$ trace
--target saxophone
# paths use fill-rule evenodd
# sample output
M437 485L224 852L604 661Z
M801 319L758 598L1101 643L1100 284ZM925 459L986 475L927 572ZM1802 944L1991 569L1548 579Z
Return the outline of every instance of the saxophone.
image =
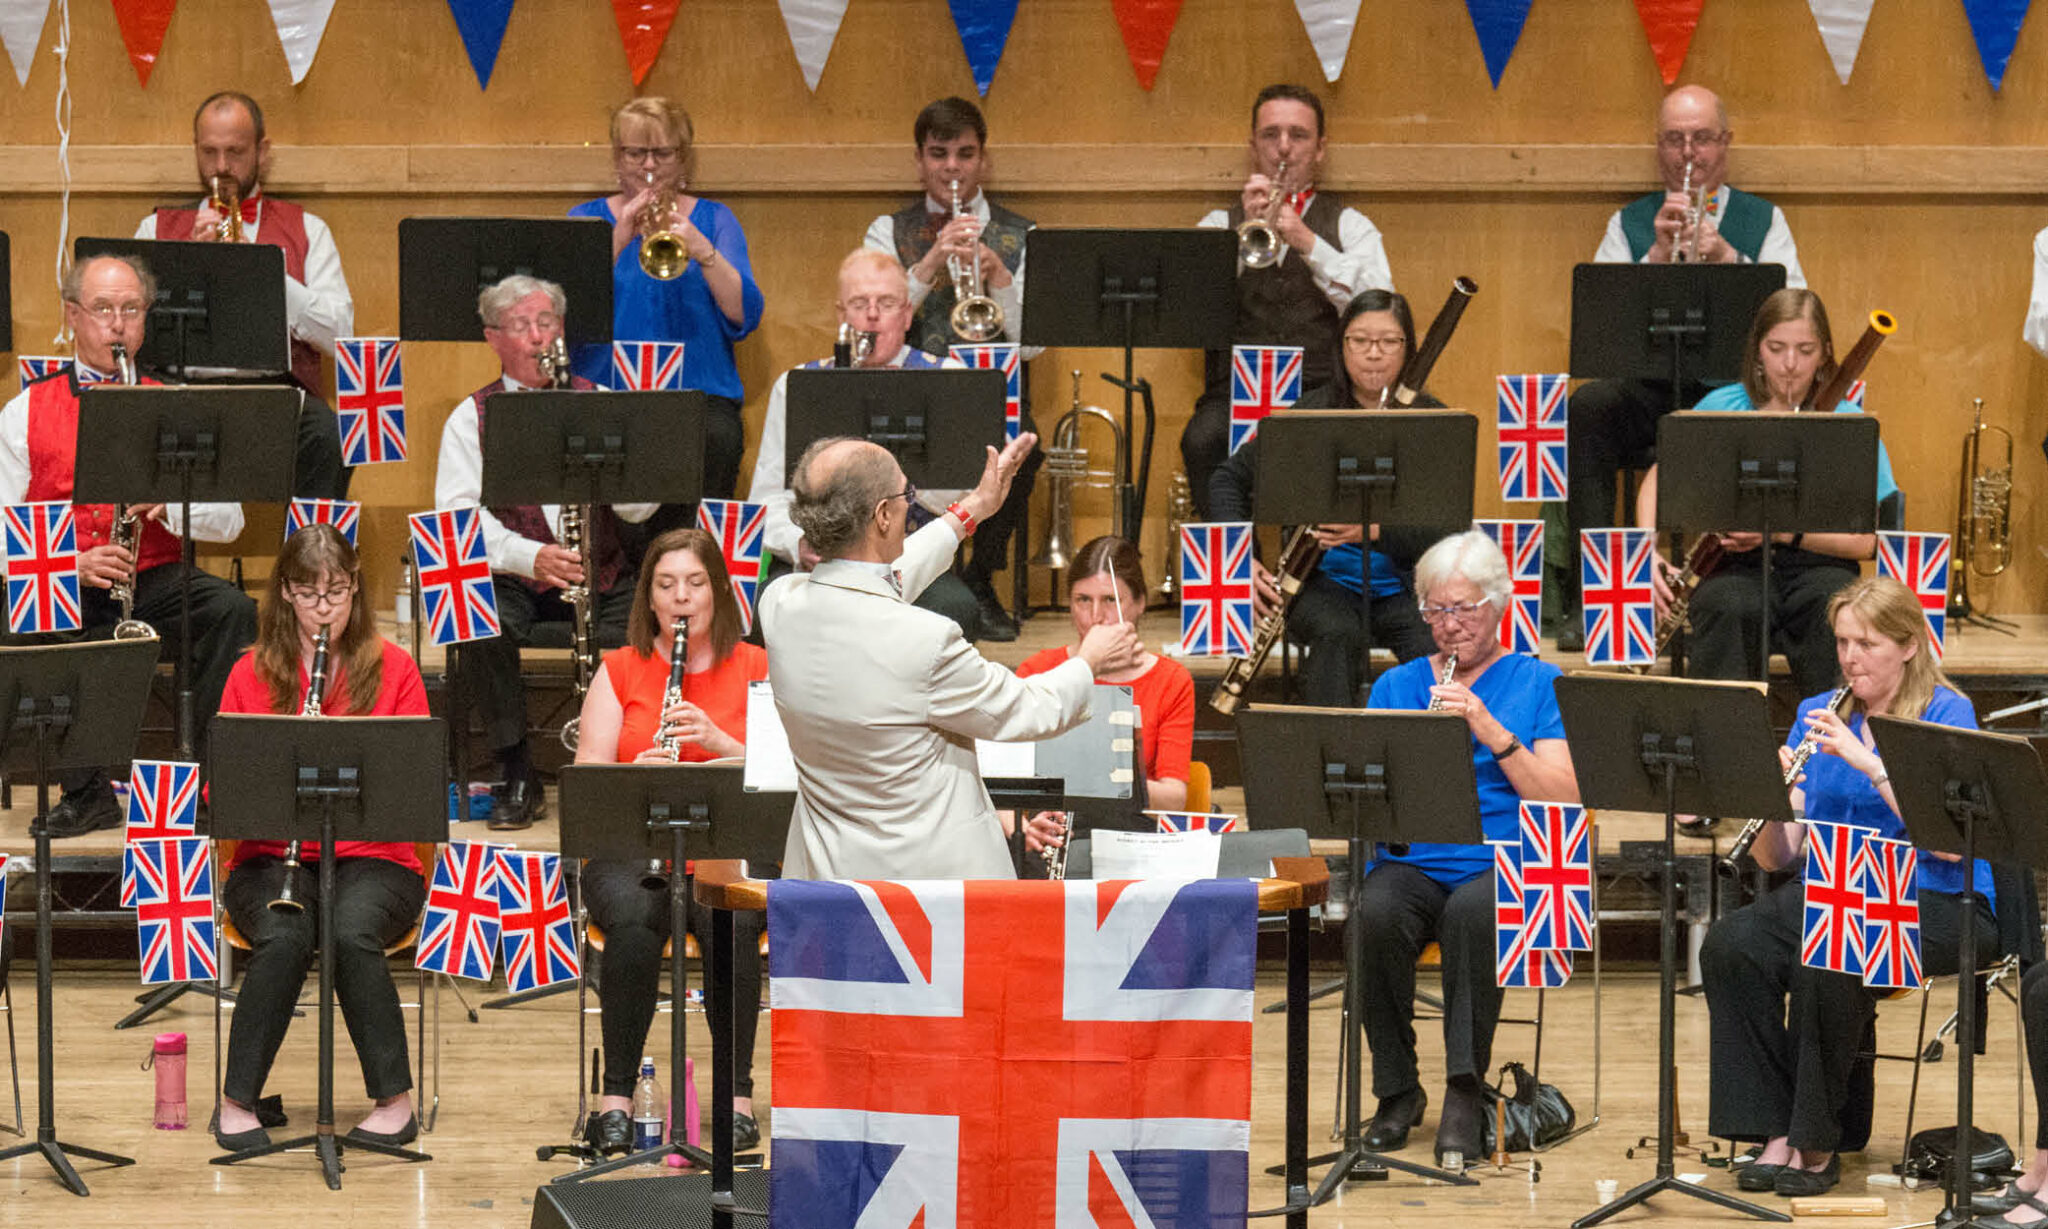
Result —
M1807 763L1819 748L1819 734L1810 728L1793 751L1792 760L1784 772L1783 783L1789 787L1803 772ZM1750 820L1739 833L1723 859L1723 865L1732 871L1760 835L1767 820ZM1831 694L1824 706L1839 715L1851 694L1851 687L1846 682Z
M331 624L322 624L316 635L308 689L298 716L305 717L318 717L322 715L324 696L328 683L328 668ZM284 876L279 895L268 903L269 910L295 914L303 912L304 904L298 898L298 878L301 871L301 841L293 840L287 845L284 857Z
M119 609L120 617L113 634L116 640L155 638L157 634L152 626L133 617L135 594L134 571L128 577L114 582L109 589L109 596ZM142 527L140 517L134 514L127 503L116 503L110 535L110 544L125 550L133 561L138 550ZM115 341L110 348L120 383L132 387L138 382L136 367L124 344Z

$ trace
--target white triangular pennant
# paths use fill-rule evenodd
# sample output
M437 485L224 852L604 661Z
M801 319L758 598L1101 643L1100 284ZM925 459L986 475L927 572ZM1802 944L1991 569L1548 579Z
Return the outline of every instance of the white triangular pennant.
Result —
M1315 50L1327 82L1336 83L1343 70L1362 0L1295 0L1295 6Z
M13 65L19 86L25 86L32 67L33 59L39 47L51 0L0 0L0 38Z
M848 7L848 0L778 0L789 36L809 89L814 93Z
M293 85L300 84L309 71L322 39L334 6L334 0L268 0L275 28L287 59Z
M1807 0L1840 83L1848 85L1868 25L1875 0Z

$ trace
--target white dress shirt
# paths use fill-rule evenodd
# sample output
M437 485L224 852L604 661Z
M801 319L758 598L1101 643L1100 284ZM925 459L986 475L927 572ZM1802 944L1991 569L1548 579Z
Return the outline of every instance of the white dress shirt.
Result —
M1318 235L1307 259L1315 284L1340 313L1357 293L1372 289L1394 291L1394 283L1381 232L1364 214L1346 205L1338 218L1339 248ZM1228 210L1212 210L1199 221L1198 227L1223 230L1230 226ZM1283 242L1280 265L1300 254Z
M1017 268L1013 272L1011 284L1001 288L984 285L985 292L1003 311L1004 327L1000 340L1014 342L1020 339L1025 262L1028 252L1020 251ZM893 214L883 214L872 222L864 238L864 246L898 256ZM906 268L910 302L915 311L935 287L918 277L914 269ZM974 198L966 204L966 209L986 227L991 213L985 194L978 190ZM924 207L930 212L951 216L950 202L941 202L927 194ZM1036 357L1043 347L1035 347L1021 355L1026 360Z
M435 478L435 509L445 509L478 505L491 569L534 579L534 562L543 544L513 532L482 504L482 462L478 413L473 394L456 405L444 423ZM613 504L612 509L621 520L637 523L647 520L659 506L653 503ZM561 504L544 504L541 509L551 531L560 539ZM508 375L502 376L506 392L518 391L526 387Z
M2048 229L2044 229L2035 236L2033 251L2034 255L2032 288L2023 332L2024 340L2044 355L2048 357Z
M290 336L313 345L331 358L335 354L337 337L353 336L353 304L336 245L325 222L308 210L303 214L307 245L304 261L305 280L293 278L287 270L285 291L287 325ZM154 212L144 217L134 233L137 239L155 240L158 222ZM265 200L257 198L257 223L243 226L244 242L254 244L260 227Z
M1759 251L1756 263L1778 263L1785 267L1787 288L1805 288L1807 284L1792 235L1782 210L1773 203L1771 222ZM1593 259L1597 263L1631 263L1631 249L1622 224L1622 210L1617 210L1611 216L1601 242ZM1725 184L1718 188L1709 204L1709 214L1718 217L1723 214L1729 198L1729 188Z

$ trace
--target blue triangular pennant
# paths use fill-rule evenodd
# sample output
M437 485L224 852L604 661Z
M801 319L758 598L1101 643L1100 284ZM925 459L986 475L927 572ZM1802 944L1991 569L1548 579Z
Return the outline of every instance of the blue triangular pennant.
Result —
M985 97L990 88L1016 15L1019 0L949 0L949 5L980 96Z
M2031 0L1963 0L1963 6L1973 34L1984 70L1994 92L1999 90Z
M481 89L487 89L506 30L515 0L447 0Z
M1533 0L1465 0L1494 88L1498 88L1508 62L1518 43Z

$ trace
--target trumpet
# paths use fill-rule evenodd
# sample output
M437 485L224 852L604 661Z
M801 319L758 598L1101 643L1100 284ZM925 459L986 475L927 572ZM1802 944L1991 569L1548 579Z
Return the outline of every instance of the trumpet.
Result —
M1688 200L1686 220L1678 242L1674 243L1670 259L1675 263L1698 263L1702 225L1705 216L1707 189L1703 183L1697 190L1692 185L1694 162L1689 158L1685 164L1681 192Z
M1001 306L985 293L977 238L977 251L969 258L948 257L947 266L957 297L948 317L954 331L969 342L986 342L1003 334L1005 317ZM960 197L959 180L951 180L952 218L957 219L966 216Z
M1044 450L1043 475L1047 482L1050 524L1045 545L1030 561L1031 565L1060 571L1068 567L1074 546L1073 499L1075 487L1103 487L1113 492L1111 533L1121 537L1125 534L1125 510L1129 503L1129 488L1120 477L1126 472L1127 442L1117 419L1102 407L1082 404L1080 392L1081 371L1073 370L1073 406L1059 419ZM1113 464L1109 470L1090 469L1090 452L1080 441L1081 424L1087 419L1097 419L1108 425L1113 441Z
M1789 787L1803 772L1807 763L1819 748L1819 734L1810 728L1795 749L1783 776L1783 784ZM1740 859L1751 847L1762 832L1766 820L1750 820L1741 830L1723 859L1723 865L1732 870L1736 868ZM1846 683L1834 690L1824 706L1839 716L1845 703L1852 695L1851 687Z
M658 280L673 280L687 270L691 259L681 234L672 228L669 220L675 205L674 188L667 185L656 187L654 173L648 172L646 178L648 186L656 191L654 197L643 210L637 224L641 237L639 265L647 275Z
M216 174L210 177L208 205L219 217L215 225L215 236L218 241L240 243L244 238L240 207L240 190L238 181L231 175Z
M109 596L118 606L120 617L113 634L116 640L154 638L157 633L150 625L132 617L135 598L133 572L129 576L113 583L109 589ZM140 517L134 514L127 503L116 503L110 535L110 544L127 551L133 560L138 549L142 526ZM129 387L137 384L137 370L124 344L115 341L110 347L120 383Z
M2003 622L1977 613L1967 588L1971 573L1987 579L2004 572L2013 558L2010 521L2013 478L2013 437L2006 428L1983 423L1984 400L1977 397L1974 401L1974 422L1964 435L1956 532L1954 538L1948 616L1962 620L1979 618L1997 628ZM1984 454L1988 435L1995 461Z
M1281 160L1270 182L1267 208L1261 217L1247 219L1237 227L1240 265L1250 268L1264 269L1278 264L1286 248L1277 231L1277 220L1280 208L1287 195L1284 185L1289 167L1287 160Z
M324 696L328 683L328 669L330 645L330 624L322 624L317 631L314 646L314 657L307 691L299 717L318 717L322 715ZM279 895L268 903L268 908L275 912L302 913L305 905L298 898L298 877L301 871L301 841L295 840L287 845L284 860L284 876Z

